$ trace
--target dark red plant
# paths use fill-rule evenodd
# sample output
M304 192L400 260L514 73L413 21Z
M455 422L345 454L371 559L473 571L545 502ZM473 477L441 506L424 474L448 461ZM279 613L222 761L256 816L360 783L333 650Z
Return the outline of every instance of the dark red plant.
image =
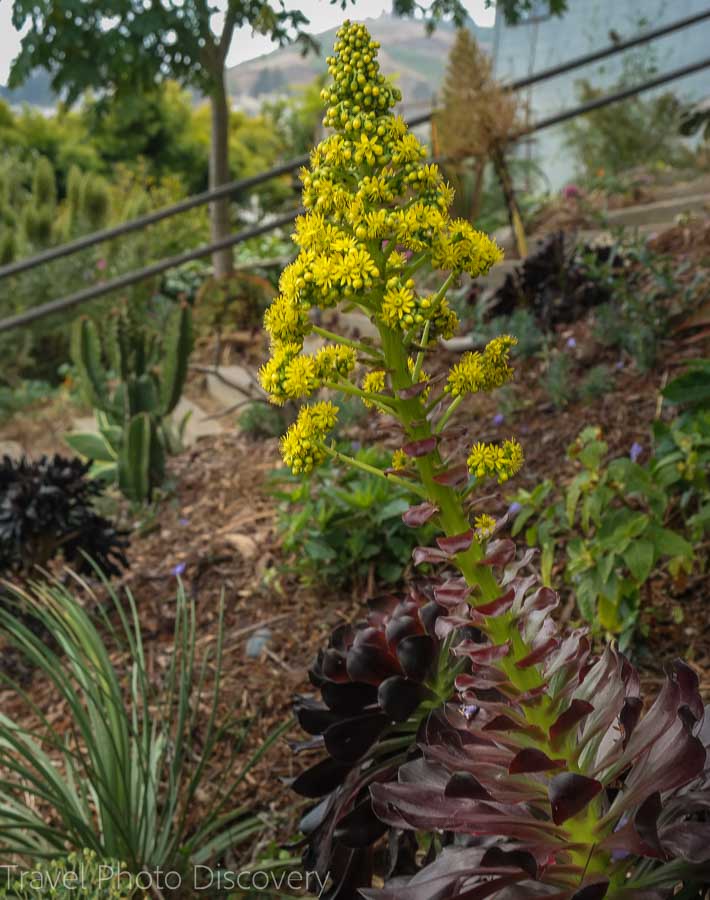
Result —
M296 747L300 750L323 746L328 755L299 775L291 786L299 795L320 801L306 813L300 825L307 842L303 867L332 877L332 885L327 897L340 898L359 897L358 889L371 883L375 844L388 828L373 812L369 789L370 785L396 779L399 766L416 754L417 732L422 721L451 695L455 674L466 666L463 660L450 671L450 664L442 665L442 642L435 635L435 622L445 609L434 601L432 586L411 587L405 600L389 596L372 602L367 621L336 628L327 649L321 652L309 673L311 682L320 692L322 701L299 696L294 708L301 727L315 738ZM410 839L390 835L391 871L414 870Z
M657 698L644 716L637 671L612 645L593 661L585 631L561 634L549 613L558 601L553 591L539 586L535 575L523 576L511 542L500 542L496 552L509 563L502 580L505 592L488 610L470 607L452 585L436 596L449 607L449 615L438 619L436 630L442 640L458 628L481 625L484 614L490 618L511 617L531 653L515 667L533 672L528 690L516 690L506 676L510 641L500 645L460 642L453 652L470 660L471 670L456 679L459 704L448 704L444 713L430 719L420 733L420 757L400 766L397 782L372 784L373 810L380 820L394 829L454 834L456 845L445 847L436 860L409 879L361 894L373 900L426 900L547 897L559 900L663 900L682 884L689 899L710 882L710 799L707 752L710 741L710 716L702 706L696 674L681 660L674 663Z

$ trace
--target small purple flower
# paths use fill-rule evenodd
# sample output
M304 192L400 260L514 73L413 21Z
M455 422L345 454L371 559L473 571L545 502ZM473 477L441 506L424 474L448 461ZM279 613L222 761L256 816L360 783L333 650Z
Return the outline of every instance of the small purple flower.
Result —
M575 199L580 197L582 192L580 188L575 184L567 184L562 190L562 194L565 199Z
M617 371L624 369L624 361L620 359L616 362L615 367Z
M510 516L516 515L520 512L522 508L522 504L514 500L509 507L508 512Z
M96 267L99 271L104 271L107 267L107 260L103 258L97 260Z
M475 704L468 705L463 705L460 710L467 720L474 718L477 714L480 708Z
M632 462L636 463L643 451L643 446L634 440L631 446L629 453L629 456Z
M186 526L189 525L189 519L184 517L182 517L178 519L178 524L182 526Z
M569 337L566 342L566 344L567 348L572 349L576 348L577 344L576 339L573 337Z
M492 417L492 422L494 426L499 426L504 422L505 418L503 414L499 412Z
M179 577L185 572L186 568L186 562L181 562L172 568L172 573L175 577Z

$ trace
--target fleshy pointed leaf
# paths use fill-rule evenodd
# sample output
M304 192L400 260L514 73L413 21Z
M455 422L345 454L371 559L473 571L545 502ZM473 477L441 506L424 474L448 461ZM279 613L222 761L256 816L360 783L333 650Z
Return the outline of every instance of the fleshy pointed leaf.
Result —
M567 709L560 714L550 728L549 733L553 747L558 746L562 740L569 732L573 728L583 719L594 711L594 706L590 703L584 700L578 699L573 699Z
M429 502L425 502L417 505L412 506L402 514L402 521L410 527L415 528L422 526L439 513L439 508Z
M388 717L396 722L404 722L415 712L421 702L428 694L426 688L419 682L400 676L392 676L381 683L378 692L379 705Z
M565 772L551 778L548 792L555 824L559 825L574 816L587 806L589 802L602 791L603 785L597 780L575 773Z
M402 447L403 452L409 457L418 458L431 454L436 449L437 443L437 439L434 435L429 437L413 441L406 444Z
M473 541L474 534L473 530L469 530L464 533L448 537L437 537L436 542L440 549L452 555L452 556L465 551L469 549Z
M565 766L565 760L561 759L552 760L545 753L538 749L534 748L522 748L515 756L509 765L508 770L510 775L546 771Z
M489 801L493 799L488 790L471 774L467 772L457 772L452 775L446 785L444 793L446 797L467 799L472 800Z

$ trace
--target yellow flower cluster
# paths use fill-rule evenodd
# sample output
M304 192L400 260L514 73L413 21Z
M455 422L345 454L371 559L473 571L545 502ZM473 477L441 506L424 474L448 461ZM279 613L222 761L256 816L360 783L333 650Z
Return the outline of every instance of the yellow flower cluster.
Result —
M294 474L307 474L324 461L326 454L320 445L337 421L337 407L329 402L320 402L311 405L303 406L300 410L297 418L281 439L280 446L282 458Z
M467 461L469 470L475 477L480 478L488 476L497 478L498 482L502 484L517 473L523 465L524 459L522 448L516 440L510 439L501 444L487 444L479 442L473 446Z
M372 370L366 374L363 380L362 385L363 390L369 393L381 393L385 387L386 372L383 370ZM364 405L368 408L374 408L374 404L370 400L363 399Z
M294 400L310 396L314 390L339 377L347 377L356 366L356 355L354 350L348 347L337 345L323 347L315 356L305 355L300 352L302 348L299 343L275 343L271 357L259 372L260 383L269 396L271 401L277 405L282 405L288 400Z
M410 459L402 449L398 449L393 452L391 464L392 469L399 471L405 470L407 468Z
M317 353L315 359L316 376L320 383L324 383L335 380L339 377L345 378L354 370L356 363L356 354L352 348L340 345L329 345L320 349Z
M509 335L502 335L490 341L482 352L470 352L463 355L461 359L450 371L445 390L455 397L464 394L490 390L502 386L511 378L513 373L509 363L510 349L517 344L517 339Z

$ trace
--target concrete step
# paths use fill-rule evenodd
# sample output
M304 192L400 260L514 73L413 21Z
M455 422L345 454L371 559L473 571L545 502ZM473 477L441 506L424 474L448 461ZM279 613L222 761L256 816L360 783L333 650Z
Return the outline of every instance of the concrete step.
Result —
M656 201L652 203L633 206L608 211L605 216L610 227L624 226L628 227L651 226L657 231L659 226L672 224L678 215L693 213L700 213L710 211L710 193L702 193L688 196L676 196L672 198Z

